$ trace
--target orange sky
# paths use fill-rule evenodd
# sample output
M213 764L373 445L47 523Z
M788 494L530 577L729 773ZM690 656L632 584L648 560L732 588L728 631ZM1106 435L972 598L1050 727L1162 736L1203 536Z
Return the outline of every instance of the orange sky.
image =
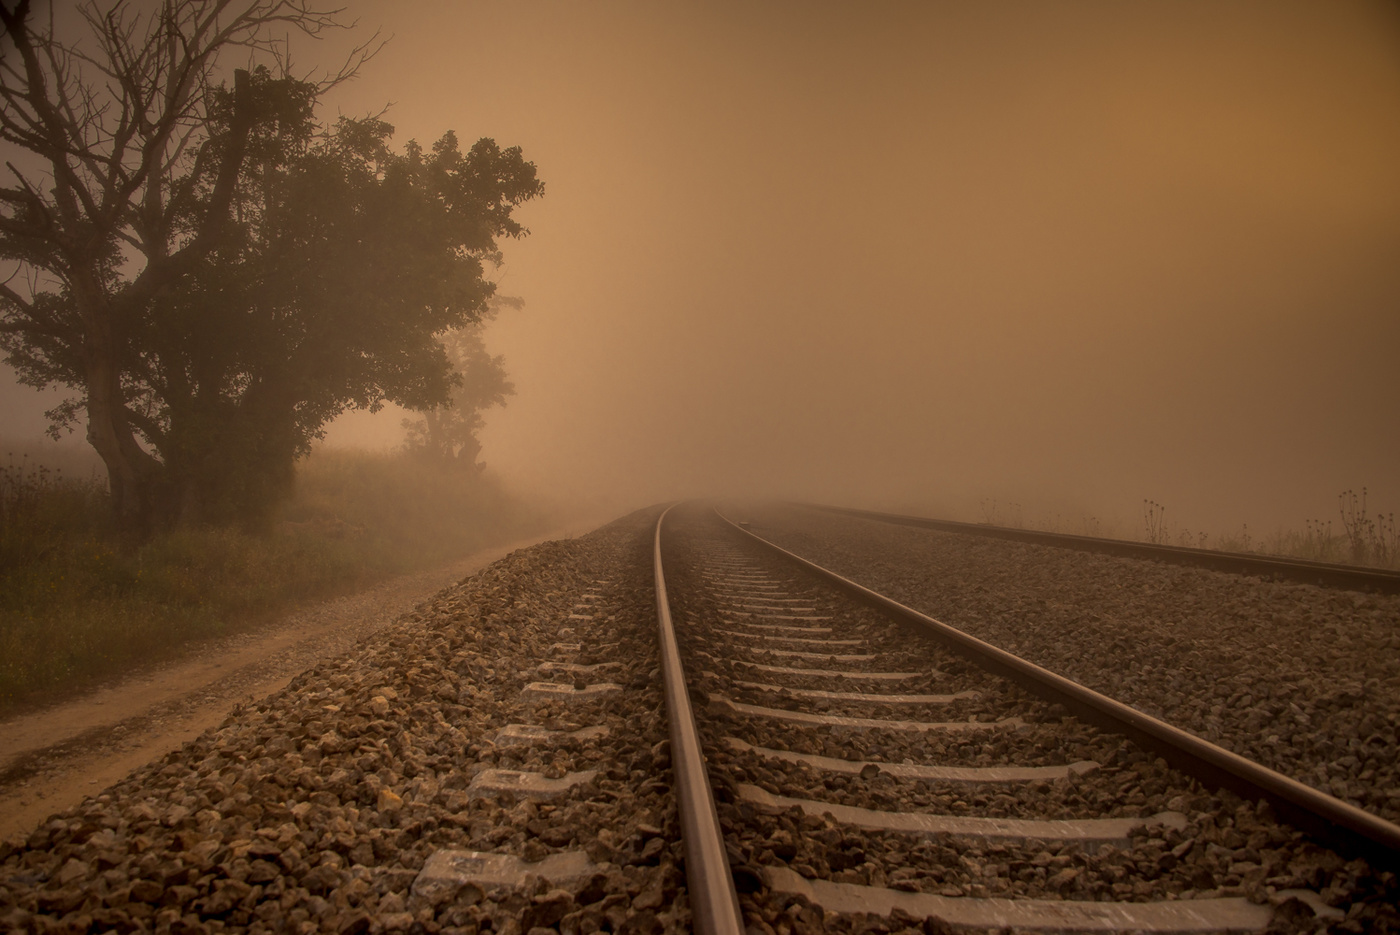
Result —
M499 288L528 304L492 326L491 349L504 354L519 395L489 417L484 459L519 484L616 510L692 493L750 490L980 518L983 499L1019 502L1027 521L1117 516L1135 534L1142 497L1166 503L1172 522L1215 530L1271 528L1333 515L1338 491L1365 484L1393 510L1400 498L1400 13L1382 3L709 3L351 2L348 13L394 38L330 106L359 114L388 102L399 140L491 136L537 162L547 195L521 212L532 236L508 245ZM345 419L331 440L398 440L393 417ZM333 48L303 50L304 64Z

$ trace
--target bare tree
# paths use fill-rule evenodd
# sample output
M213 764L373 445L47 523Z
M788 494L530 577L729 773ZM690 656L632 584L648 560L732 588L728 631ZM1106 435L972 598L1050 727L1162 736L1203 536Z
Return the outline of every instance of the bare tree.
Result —
M234 71L232 112L218 136L210 132L210 109L217 95L220 56L230 53L288 71L287 35L316 37L344 26L338 9L317 10L304 0L168 0L142 10L127 2L82 4L77 10L84 35L68 38L57 36L52 8L46 22L35 16L30 0L0 1L0 139L11 151L0 186L0 259L15 265L0 286L0 336L8 350L22 343L31 353L25 381L44 386L62 372L81 374L77 396L50 413L57 430L85 409L88 439L106 463L115 513L133 526L149 518L159 464L142 445L134 423L141 403L129 377L152 365L128 338L158 292L177 282L221 243L227 232L230 207L244 162L249 135L264 115L247 70ZM341 69L313 80L319 91L350 78L378 47L377 36L353 49ZM190 179L214 179L208 191L192 192Z

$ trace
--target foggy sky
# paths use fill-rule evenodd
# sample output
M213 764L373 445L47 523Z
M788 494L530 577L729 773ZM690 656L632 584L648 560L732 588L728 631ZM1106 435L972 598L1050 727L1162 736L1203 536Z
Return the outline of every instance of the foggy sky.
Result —
M1144 496L1167 505L1170 522L1219 532L1333 518L1340 489L1370 485L1373 505L1400 509L1400 17L1389 3L1270 3L691 4L350 2L348 12L394 38L330 106L359 115L389 103L397 141L492 137L537 163L547 194L519 212L532 235L506 244L499 291L526 300L490 328L490 350L504 355L518 394L488 417L483 459L519 485L620 510L690 494L758 492L981 519L981 501L1018 502L1028 523L1096 515L1136 534ZM397 442L397 415L342 420L331 441ZM326 45L300 52L304 64L336 50Z

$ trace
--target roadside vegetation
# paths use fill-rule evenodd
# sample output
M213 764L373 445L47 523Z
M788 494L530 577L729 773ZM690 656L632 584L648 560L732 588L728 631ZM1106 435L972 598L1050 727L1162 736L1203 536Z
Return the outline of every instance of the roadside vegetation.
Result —
M1338 494L1338 524L1330 520L1308 519L1303 530L1281 530L1263 538L1253 535L1246 523L1238 531L1211 537L1206 532L1194 532L1185 527L1171 524L1166 518L1166 508L1155 501L1143 499L1143 539L1149 543L1213 549L1231 552L1248 552L1314 561L1400 570L1400 538L1394 513L1371 512L1367 503L1369 492L1364 486L1359 494L1349 489Z
M1367 490L1363 486L1360 494L1345 489L1337 497L1338 523L1327 519L1309 519L1303 523L1303 529L1281 529L1269 536L1254 536L1246 522L1239 530L1212 537L1169 522L1163 505L1151 500L1142 500L1142 539L1164 546L1188 546L1194 549L1217 549L1221 551L1243 551L1306 560L1400 570L1400 537L1393 512L1371 512L1366 505Z
M112 522L105 485L94 478L67 477L18 454L0 462L0 710L67 692L179 654L195 642L255 627L299 603L344 594L398 574L440 565L471 552L543 530L544 518L504 493L488 473L459 470L413 454L320 449L298 464L294 495L258 527L183 526L138 539Z
M981 501L982 522L986 524L1104 538L1137 539L1151 544L1266 555L1314 561L1400 570L1400 529L1394 512L1375 511L1368 503L1369 489L1363 486L1359 494L1351 488L1337 495L1338 509L1336 519L1307 519L1302 530L1284 529L1262 536L1252 532L1246 523L1237 530L1213 535L1200 529L1194 530L1169 518L1166 505L1144 497L1141 507L1141 524L1136 532L1119 524L1105 524L1096 516L1082 516L1078 522L1068 521L1059 514L1041 521L1024 522L1021 504L987 499Z
M427 144L394 140L394 128L381 118L327 115L323 95L356 74L383 44L376 33L351 48L339 69L292 73L293 51L354 26L340 11L272 0L194 0L156 5L78 3L73 17L45 16L29 2L0 3L0 143L15 151L0 203L0 352L24 385L65 394L47 414L55 441L80 425L102 466L102 480L51 471L22 456L0 463L0 709L172 656L193 641L252 626L296 601L320 599L537 529L478 463L481 413L512 393L501 359L486 353L480 326L521 299L495 295L503 245L529 233L514 214L545 191L532 161L487 137L467 145L451 130ZM348 409L377 409L389 401L419 415L399 455L312 451L325 426Z

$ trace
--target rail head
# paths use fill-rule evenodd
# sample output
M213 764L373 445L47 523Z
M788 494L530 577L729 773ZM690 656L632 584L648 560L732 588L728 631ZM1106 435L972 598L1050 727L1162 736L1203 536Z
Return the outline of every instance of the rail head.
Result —
M724 843L686 682L668 601L662 557L662 527L673 505L662 512L655 527L653 563L662 669L671 741L671 758L686 861L687 888L693 917L693 930L702 935L743 935L745 928Z
M1373 861L1393 868L1400 867L1400 826L1331 796L1025 660L889 598L787 550L714 511L735 532L840 587L857 598L915 626L1039 696L1062 704L1074 713L1099 726L1126 735L1162 755L1176 767L1210 785L1225 786L1248 798L1268 800L1287 821L1346 850L1361 853Z

